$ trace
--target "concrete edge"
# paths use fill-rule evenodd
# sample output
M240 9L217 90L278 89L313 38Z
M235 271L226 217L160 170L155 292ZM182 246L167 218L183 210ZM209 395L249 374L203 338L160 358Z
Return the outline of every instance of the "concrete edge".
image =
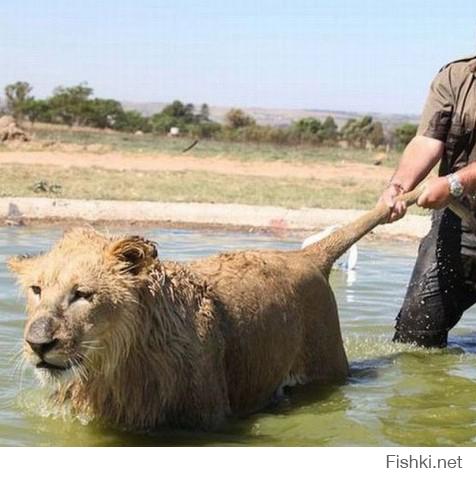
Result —
M203 203L175 203L140 201L117 201L40 198L6 197L0 199L0 216L11 224L32 220L39 221L73 221L78 220L90 222L168 222L205 225L263 228L286 231L298 230L307 231L317 230L332 225L341 225L354 220L364 212L360 210L322 209L313 208L289 209L280 207L233 204ZM422 238L430 228L430 217L424 216L408 215L398 222L377 227L374 232L376 236L405 236L415 238Z

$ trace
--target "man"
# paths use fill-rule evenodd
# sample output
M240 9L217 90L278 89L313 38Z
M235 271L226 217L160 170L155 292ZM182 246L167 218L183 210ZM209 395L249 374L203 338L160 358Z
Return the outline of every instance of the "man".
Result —
M432 83L416 137L409 143L389 184L379 199L391 207L389 222L397 220L405 214L405 204L394 200L401 193L414 189L430 172L440 160L439 177L430 179L417 204L426 208L433 209L431 230L421 243L413 272L402 307L397 317L394 341L412 343L427 347L446 347L449 330L455 326L465 310L476 303L476 236L465 223L446 207L451 196L455 197L476 213L476 96L476 56L451 63L441 69Z

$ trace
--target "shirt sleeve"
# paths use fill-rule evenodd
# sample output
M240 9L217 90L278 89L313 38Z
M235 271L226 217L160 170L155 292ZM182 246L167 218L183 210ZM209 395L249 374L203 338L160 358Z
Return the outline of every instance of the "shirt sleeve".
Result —
M438 73L431 84L430 90L425 104L418 129L417 134L433 138L445 142L450 128L454 102L453 97L450 78L451 67L448 67Z

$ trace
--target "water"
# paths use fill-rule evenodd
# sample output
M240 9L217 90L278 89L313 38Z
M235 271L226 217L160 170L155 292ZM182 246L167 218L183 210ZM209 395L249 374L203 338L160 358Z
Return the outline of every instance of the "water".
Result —
M399 308L414 259L415 247L410 245L361 246L356 276L348 282L347 275L339 271L333 272L331 280L338 302L346 348L352 369L351 376L345 386L312 386L293 391L288 398L275 408L264 411L249 418L231 423L220 433L207 433L166 431L150 435L139 435L119 431L94 424L85 424L57 414L48 406L45 392L38 388L29 369L22 376L14 371L13 354L20 346L23 323L23 303L11 276L6 270L5 259L13 254L46 250L61 234L61 230L49 229L0 228L0 445L261 445L370 446L393 445L418 446L475 446L476 439L476 313L470 310L455 329L448 350L426 351L391 343L393 320ZM145 230L145 234L159 242L161 257L187 260L225 250L259 248L295 249L300 242L247 234L166 230Z

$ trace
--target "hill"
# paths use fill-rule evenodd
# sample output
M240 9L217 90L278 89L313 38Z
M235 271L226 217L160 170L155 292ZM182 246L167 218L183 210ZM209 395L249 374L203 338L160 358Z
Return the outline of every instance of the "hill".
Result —
M255 118L258 124L276 126L286 126L303 117L314 117L320 119L324 119L328 116L332 116L340 128L348 119L361 117L367 114L371 115L374 119L382 122L385 128L390 129L400 124L408 122L417 124L419 117L415 115L393 114L385 114L373 112L363 113L314 109L296 109L274 108L246 107L234 106L210 106L210 113L211 119L222 123L226 114L229 109L233 107L238 107ZM160 112L164 108L167 103L163 102L130 102L126 101L121 103L126 110L136 110L147 116Z

